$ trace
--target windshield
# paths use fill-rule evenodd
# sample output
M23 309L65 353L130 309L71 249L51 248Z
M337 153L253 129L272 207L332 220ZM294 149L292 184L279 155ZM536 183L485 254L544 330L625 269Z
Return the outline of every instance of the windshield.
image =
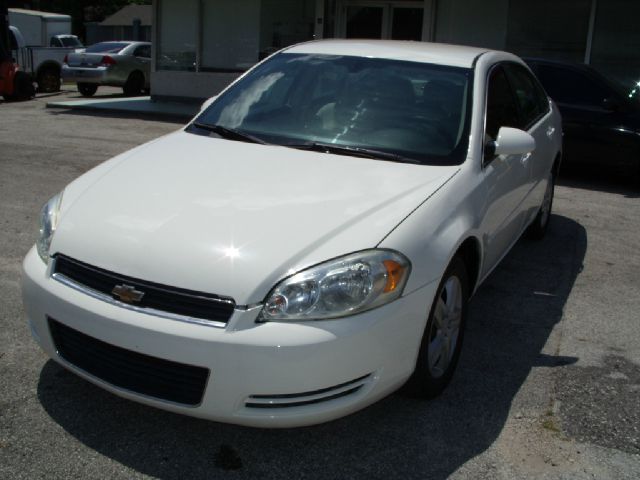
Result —
M86 49L86 53L117 53L129 45L128 43L118 42L101 42L103 43L98 43L91 46Z
M414 62L347 56L315 55L282 53L260 65L223 94L197 118L195 124L201 126L218 126L240 132L269 143L300 148L318 144L331 146L331 153L338 151L337 147L349 147L340 151L360 149L383 152L426 164L458 164L464 162L468 143L471 70Z

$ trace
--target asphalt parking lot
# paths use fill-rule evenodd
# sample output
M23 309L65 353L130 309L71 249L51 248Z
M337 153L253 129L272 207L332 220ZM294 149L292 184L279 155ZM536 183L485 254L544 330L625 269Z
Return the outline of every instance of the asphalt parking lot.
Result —
M209 422L172 414L120 399L70 374L44 355L31 338L24 320L20 294L20 264L37 233L37 214L42 204L76 177L109 157L181 127L179 123L142 118L46 109L47 96L27 102L0 104L0 427L0 479L59 478L208 478L317 478L592 479L640 479L640 188L629 179L571 172L559 181L550 231L544 242L521 240L472 300L466 342L457 372L449 389L440 397L427 403L396 394L354 415L320 426L286 430L259 430ZM58 98L80 98L69 86ZM117 90L103 89L97 96L117 94Z

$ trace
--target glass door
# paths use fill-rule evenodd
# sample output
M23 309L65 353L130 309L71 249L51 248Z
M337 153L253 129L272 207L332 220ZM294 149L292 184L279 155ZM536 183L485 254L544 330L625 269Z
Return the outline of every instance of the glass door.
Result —
M345 8L346 11L344 31L345 31L344 38L359 38L376 39L385 38L387 34L386 29L388 10L388 6L371 5L359 4L347 4Z
M391 6L391 34L390 38L396 40L409 40L422 41L423 18L424 12L423 7Z
M395 2L375 1L345 0L340 2L339 37L347 38L389 39L422 41L423 32L424 1L401 1Z

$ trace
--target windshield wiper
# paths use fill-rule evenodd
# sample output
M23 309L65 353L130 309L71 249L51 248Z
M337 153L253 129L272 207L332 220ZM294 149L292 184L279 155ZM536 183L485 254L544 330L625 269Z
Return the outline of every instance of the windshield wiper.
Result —
M344 155L390 161L404 163L423 164L420 161L397 154L369 148L330 144L319 142L308 142L299 144L282 144L286 147L332 154Z
M233 140L237 140L251 143L264 144L269 144L265 141L252 135L233 129L221 125L201 123L199 122L195 122L190 125L216 134L223 138Z

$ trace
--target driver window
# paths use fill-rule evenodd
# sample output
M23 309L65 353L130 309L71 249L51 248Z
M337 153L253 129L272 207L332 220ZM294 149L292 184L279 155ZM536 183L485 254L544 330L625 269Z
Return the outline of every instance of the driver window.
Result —
M502 67L496 67L491 71L488 82L488 90L486 116L486 129L485 133L493 140L497 139L499 129L504 126L508 127L521 128L519 119L517 106L505 73Z

